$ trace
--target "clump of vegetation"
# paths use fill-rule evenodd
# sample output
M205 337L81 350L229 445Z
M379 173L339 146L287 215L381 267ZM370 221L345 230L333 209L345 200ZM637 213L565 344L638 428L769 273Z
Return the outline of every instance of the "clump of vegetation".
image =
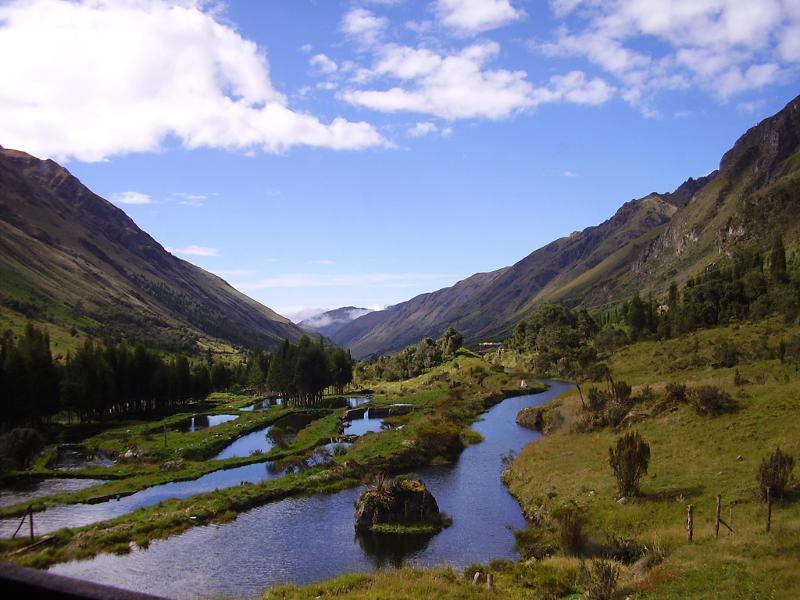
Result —
M631 537L614 535L609 535L603 551L603 553L607 558L612 559L627 565L634 563L645 555L647 551L647 547Z
M552 533L547 529L543 527L534 526L528 528L514 531L515 543L515 548L522 560L534 559L539 560L543 559L555 553L557 549L557 544Z
M615 447L609 448L609 463L614 473L617 483L618 492L621 497L638 495L639 489L639 481L642 475L647 474L650 458L650 447L641 437L638 432L634 431L626 434L617 439Z
M618 566L609 560L592 560L584 575L586 589L585 596L588 600L611 600L614 596L616 590L620 572Z
M792 478L793 470L795 462L792 456L781 451L779 447L774 452L763 460L758 470L757 479L762 499L766 500L768 488L771 498L784 498L787 494L789 484Z
M576 504L568 504L553 510L552 517L556 524L559 543L562 552L569 555L580 555L586 542L586 537L583 532L583 526L585 517L583 512Z
M715 416L734 411L736 407L736 404L732 397L727 393L715 386L706 385L696 387L692 389L689 395L690 401L697 414L703 416Z
M680 404L687 402L687 387L685 384L675 383L667 383L665 390L665 398L669 403Z
M24 469L29 467L35 456L44 448L45 442L44 438L37 430L30 428L16 428L7 433L0 436L0 464L4 470Z

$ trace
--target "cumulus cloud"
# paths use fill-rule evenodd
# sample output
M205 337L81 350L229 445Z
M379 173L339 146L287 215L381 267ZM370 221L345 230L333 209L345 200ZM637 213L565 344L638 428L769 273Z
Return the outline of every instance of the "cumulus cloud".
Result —
M255 44L242 36L200 0L76 0L14 0L0 6L0 55L14 59L4 61L0 73L0 138L4 143L40 155L65 160L97 161L125 153L158 151L169 136L177 139L187 148L209 147L244 151L257 149L276 153L298 145L354 150L387 143L373 125L337 118L327 124L310 114L290 109L286 97L272 86L266 54Z
M582 56L618 79L622 97L645 113L652 112L648 99L660 91L699 86L723 101L736 94L758 89L781 80L788 63L800 60L800 12L795 3L784 0L761 0L754 2L743 0L672 0L668 2L653 2L649 0L550 0L555 17L569 19L569 27L561 26L550 40L534 42L533 47L548 56Z
M330 74L335 73L338 69L338 64L325 54L320 53L311 57L309 61L311 65L323 74Z
M152 198L148 195L140 192L132 191L128 191L111 194L108 199L114 204L121 205L146 205L152 203Z
M388 26L388 19L377 16L369 10L361 8L353 8L345 14L341 24L341 29L344 33L353 38L368 46L376 43Z
M580 70L552 77L546 86L536 87L528 81L526 72L487 68L487 64L499 54L500 48L496 42L485 42L471 45L451 54L441 54L429 49L395 45L384 45L371 72L371 77L386 77L399 80L404 84L385 89L353 89L342 92L339 96L348 102L384 112L397 112L406 111L433 115L448 120L471 118L503 119L521 110L534 108L542 104L563 101L590 105L603 103L613 95L615 89L600 78L589 78Z
M408 137L417 138L426 136L437 132L438 128L435 123L429 122L419 122L414 127L410 128L407 132Z
M522 18L525 13L521 10L514 8L509 0L437 0L436 5L437 16L444 26L460 34L468 35L479 33L497 28Z

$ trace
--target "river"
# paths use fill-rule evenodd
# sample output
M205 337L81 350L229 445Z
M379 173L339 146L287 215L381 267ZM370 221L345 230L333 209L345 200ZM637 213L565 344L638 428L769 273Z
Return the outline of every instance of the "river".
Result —
M516 559L511 530L526 526L520 508L501 482L502 456L538 438L539 434L516 425L515 416L522 407L542 404L571 387L568 383L548 382L551 387L544 393L510 398L491 408L473 428L484 436L484 442L466 448L454 466L422 468L416 475L426 483L438 501L441 510L453 519L453 525L432 537L412 538L356 537L353 526L354 504L363 488L348 489L334 494L290 498L248 511L231 523L197 527L171 538L153 541L146 550L136 549L126 555L102 555L86 561L78 561L52 566L52 572L125 588L176 598L223 596L254 597L270 586L283 583L303 584L330 578L349 572L409 564L429 566L449 564L460 569L472 563L504 558Z

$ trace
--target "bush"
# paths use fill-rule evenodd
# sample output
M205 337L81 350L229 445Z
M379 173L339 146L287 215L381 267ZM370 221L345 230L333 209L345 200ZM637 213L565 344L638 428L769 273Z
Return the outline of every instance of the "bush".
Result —
M632 390L630 385L624 381L620 381L613 384L613 395L616 401L622 404L626 404L630 399Z
M686 385L678 383L667 383L665 391L665 399L669 402L678 404L686 402L687 398L687 389Z
M589 568L586 573L586 590L585 597L591 600L608 600L612 599L616 590L619 573L619 568L612 562L604 560L593 560Z
M619 437L614 448L609 448L609 463L616 477L619 496L633 496L638 494L639 488L639 480L643 474L647 473L650 457L650 447L641 437L638 432L632 432Z
M647 548L636 540L630 537L610 535L605 546L603 554L608 558L628 565L637 561L647 552Z
M5 469L24 469L28 467L39 452L44 448L45 442L44 438L37 430L30 428L17 428L12 430L8 433L0 436L0 461Z
M703 416L715 416L735 410L736 406L735 402L729 394L714 386L700 386L692 389L690 396L691 402L697 414Z
M727 339L723 339L716 346L713 352L713 366L716 368L729 368L733 367L738 363L739 357L739 349L734 343Z
M587 395L588 405L589 410L593 412L600 412L604 410L608 402L609 398L607 392L600 390L593 386L589 388Z
M522 560L534 559L539 560L543 559L555 553L556 547L552 534L548 531L539 527L530 527L525 530L514 530L515 544L515 548L519 554Z
M555 510L552 515L557 525L558 536L561 549L565 554L572 555L579 555L586 541L582 529L584 519L584 515L580 508L574 505L566 505Z
M788 485L792 477L792 473L794 466L794 460L792 456L783 452L778 447L771 455L763 460L759 468L757 476L757 480L759 484L761 497L766 501L767 488L769 488L771 498L782 498L786 496Z

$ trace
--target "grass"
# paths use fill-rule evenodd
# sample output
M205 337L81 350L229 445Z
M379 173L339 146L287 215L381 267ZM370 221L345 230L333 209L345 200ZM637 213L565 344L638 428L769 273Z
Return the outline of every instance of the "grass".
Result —
M560 399L558 409L564 419L561 428L523 450L507 474L507 484L529 515L573 501L584 511L588 536L598 545L608 534L632 536L648 545L656 541L670 549L665 563L643 576L625 572L625 590L637 597L680 598L691 597L770 598L796 597L800 587L800 501L775 504L772 534L763 533L766 509L757 496L756 473L761 460L777 446L800 458L800 439L796 425L800 407L800 380L793 367L763 357L765 348L777 347L779 336L794 333L769 322L700 332L689 338L636 344L615 354L609 362L617 380L622 379L639 386L650 385L658 398L635 407L636 422L632 425L651 446L651 462L639 496L618 504L615 483L608 462L608 450L621 432L607 429L590 433L573 433L580 416L580 402L575 393ZM699 417L688 404L659 410L659 398L666 382L682 382L690 385L715 385L730 393L739 403L738 411L715 417ZM732 369L714 369L709 366L715 345L725 336L733 339L752 358ZM724 520L732 520L735 534L722 533L719 540L712 539L716 496L722 495ZM695 543L687 544L685 528L687 504L695 505ZM748 384L737 386L733 384L736 367Z

